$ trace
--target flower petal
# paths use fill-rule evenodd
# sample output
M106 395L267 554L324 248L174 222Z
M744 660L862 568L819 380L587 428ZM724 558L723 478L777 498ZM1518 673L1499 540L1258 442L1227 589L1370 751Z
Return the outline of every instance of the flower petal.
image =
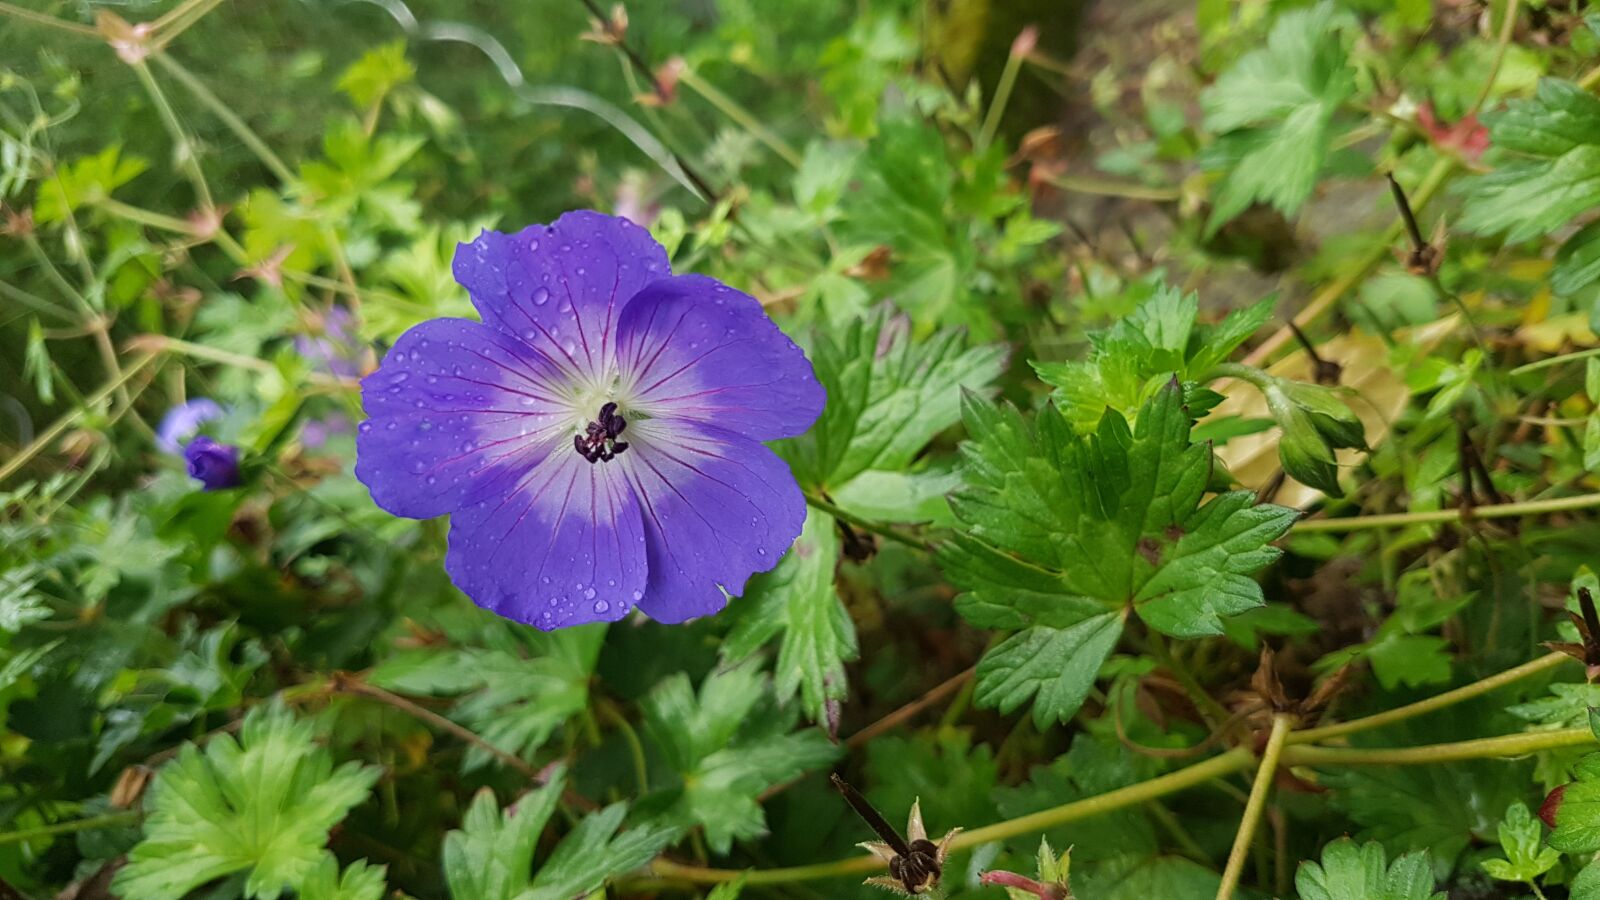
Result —
M570 371L597 376L606 371L615 353L614 333L618 317L629 300L649 282L671 274L665 250L642 228L626 220L588 211L565 213L552 225L534 225L513 234L485 230L475 241L459 246L453 265L455 277L467 289L485 322L515 337Z
M640 502L650 574L640 608L659 622L674 623L720 610L727 603L722 590L737 596L752 573L771 569L801 532L806 512L804 499L786 464L760 443L725 430L685 420L647 419L629 425L630 450L607 465L625 470Z
M454 583L477 603L500 615L546 630L597 621L617 621L639 602L646 587L646 544L637 500L622 473L605 463L590 463L566 445L559 443L539 448L544 458L530 470L501 470L473 490L466 504L452 516L445 567Z
M822 410L826 395L803 351L768 318L757 300L705 276L687 275L657 280L637 295L623 311L618 327L619 365L630 407L657 417L686 418L713 424L751 439L768 440L794 436L807 430Z
M558 396L567 388L547 361L482 324L462 319L434 319L415 326L398 339L378 370L362 380L363 404L370 418L360 426L357 437L357 477L368 486L377 505L395 515L426 519L452 511L460 505L465 491L487 471L526 460L531 449L571 422Z

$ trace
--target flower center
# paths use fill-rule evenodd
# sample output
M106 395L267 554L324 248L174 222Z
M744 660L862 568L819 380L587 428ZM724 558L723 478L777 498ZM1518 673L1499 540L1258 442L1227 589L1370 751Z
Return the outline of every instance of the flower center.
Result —
M576 452L590 463L607 462L624 452L629 447L628 443L617 439L626 427L626 419L617 412L617 403L607 402L601 406L597 417L588 423L583 434L575 434L573 439Z

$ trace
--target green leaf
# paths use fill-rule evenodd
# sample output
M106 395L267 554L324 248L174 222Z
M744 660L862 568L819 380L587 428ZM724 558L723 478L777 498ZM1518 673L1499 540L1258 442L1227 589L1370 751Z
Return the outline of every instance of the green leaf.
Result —
M356 860L341 875L337 859L330 853L325 852L316 867L310 871L298 890L300 900L379 900L387 890L385 881L386 867L369 865L365 860Z
M924 339L913 339L907 321L892 317L885 306L867 317L854 320L839 333L819 333L812 355L813 367L829 398L817 423L805 435L774 444L806 487L839 489L865 471L903 471L937 434L961 420L961 389L983 391L1003 371L1007 352L1000 344L969 347L960 330L946 329Z
M666 826L704 826L707 843L719 853L727 853L735 839L750 839L766 832L765 817L756 797L767 788L834 760L840 751L818 730L788 733L793 718L768 711L756 715L753 711L768 693L768 681L759 668L757 659L708 675L696 695L686 674L679 673L661 681L642 703L648 730L682 781L657 821Z
M131 181L148 168L148 161L136 156L122 157L120 144L111 144L95 155L79 157L59 167L52 175L41 182L34 208L34 219L41 224L65 220L69 214L83 205L109 198L116 189Z
M675 829L648 824L617 833L626 812L626 804L615 804L585 817L560 841L536 874L529 876L540 834L550 819L566 780L559 774L543 787L527 794L502 813L497 807L491 790L481 789L462 820L462 829L446 834L443 847L444 876L454 900L569 900L600 889L612 878L643 866L677 834Z
M1345 837L1324 847L1320 863L1309 861L1302 862L1296 875L1296 888L1302 900L1445 900L1445 893L1434 893L1434 876L1428 852L1424 850L1400 856L1392 865L1387 863L1383 846L1375 842L1359 845Z
M487 626L482 639L490 646L429 648L398 654L376 667L367 680L381 687L410 693L460 696L449 715L503 751L531 759L563 723L586 708L589 698L588 689L607 626L596 624L547 633L497 619ZM493 755L476 746L468 748L463 767L469 771L494 762Z
M1051 397L1079 433L1093 432L1107 408L1132 418L1140 406L1173 375L1183 382L1192 417L1198 419L1211 404L1201 404L1201 390L1195 380L1206 376L1217 364L1224 361L1270 318L1274 299L1270 297L1230 313L1222 322L1210 326L1198 324L1199 298L1157 281L1153 294L1112 327L1088 334L1093 349L1087 360L1031 363L1040 379L1056 388Z
M356 106L364 109L377 102L396 87L409 83L415 78L416 70L405 55L405 41L399 40L369 49L345 70L337 84L337 88L349 96Z
M834 582L841 544L833 518L812 508L800 536L775 569L752 578L737 606L737 623L722 645L722 656L728 663L741 663L781 632L774 690L781 701L800 693L805 709L814 722L826 719L826 703L843 700L849 691L843 664L859 656L854 624L840 600Z
M1365 650L1365 654L1384 690L1394 690L1397 686L1416 687L1447 683L1451 676L1450 642L1441 637L1428 635L1391 634L1375 642Z
M1518 802L1510 806L1498 827L1498 838L1506 858L1486 860L1482 865L1486 873L1497 880L1533 883L1534 879L1548 871L1560 861L1560 854L1552 848L1543 846L1543 832L1540 823L1529 811L1525 804Z
M1013 408L969 398L965 413L971 440L962 446L965 486L952 497L953 508L971 536L954 540L940 552L958 586L977 594L959 607L982 623L1039 624L994 650L981 666L977 694L985 702L1012 708L1043 687L1038 722L1071 717L1101 660L1112 648L1129 606L1152 628L1180 638L1222 633L1222 618L1262 605L1261 587L1249 576L1279 556L1269 543L1284 534L1298 515L1292 509L1256 504L1250 492L1227 492L1202 503L1212 473L1209 447L1189 443L1190 420L1175 380L1143 405L1133 430L1117 412L1106 412L1096 434L1080 437L1048 406L1030 424ZM1069 681L1047 680L1046 669L1072 656ZM1029 662L1029 652L1047 657L1045 666Z
M1559 249L1555 258L1555 266L1551 273L1551 288L1557 295L1571 295L1600 278L1600 220L1586 225L1571 236Z
M1542 79L1533 98L1511 100L1504 110L1484 115L1493 146L1508 153L1504 162L1494 171L1465 180L1460 188L1466 199L1460 227L1479 234L1504 235L1507 241L1519 242L1550 234L1566 226L1573 218L1600 205L1600 100L1576 84L1558 79ZM1569 237L1559 251L1551 285L1559 293L1573 293L1600 277L1600 233L1592 224Z
M1112 611L1093 616L1065 629L1038 625L1014 635L984 655L978 667L975 697L980 706L996 708L1007 715L1032 698L1034 723L1043 731L1053 720L1066 721L1082 705L1099 672L1100 666L1117 644L1123 630L1125 614Z
M1600 706L1600 685L1585 683L1567 683L1557 682L1549 686L1550 696L1544 697L1508 707L1507 712L1525 721L1552 728L1580 727L1588 724L1591 707Z
M1549 840L1551 847L1568 854L1592 853L1600 849L1600 754L1589 754L1578 761L1575 767L1576 781L1556 788L1549 796L1540 811L1541 816L1554 828Z
M1211 156L1229 166L1218 187L1205 229L1209 235L1254 202L1265 202L1291 217L1310 195L1329 153L1332 120L1341 103L1355 91L1342 31L1350 17L1328 1L1311 8L1286 12L1276 20L1264 46L1243 56L1200 95L1207 128L1225 135Z
M315 741L312 724L295 718L280 702L256 707L244 720L238 739L224 733L211 739L203 751L188 743L174 761L162 769L152 786L143 840L128 853L128 864L117 875L113 886L126 900L176 900L208 881L237 872L246 872L244 895L272 900L286 890L296 890L322 862L329 830L366 797L381 771L352 762L334 769L332 755Z

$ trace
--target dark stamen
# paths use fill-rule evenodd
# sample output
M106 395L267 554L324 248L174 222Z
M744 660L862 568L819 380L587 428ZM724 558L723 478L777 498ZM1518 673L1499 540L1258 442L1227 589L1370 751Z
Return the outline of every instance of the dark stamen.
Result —
M584 435L574 435L574 447L577 453L591 463L609 461L626 450L630 444L617 440L626 427L626 419L617 413L617 403L607 402L600 409L596 418L586 425Z

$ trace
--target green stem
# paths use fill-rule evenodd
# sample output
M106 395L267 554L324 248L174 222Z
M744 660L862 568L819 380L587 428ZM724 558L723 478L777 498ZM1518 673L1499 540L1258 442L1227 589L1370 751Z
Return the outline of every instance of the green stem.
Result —
M844 510L831 502L811 493L806 493L805 498L808 505L854 527L879 535L885 538L922 551L929 551L930 547L923 541L901 533L885 525L868 521Z
M11 832L0 833L0 845L23 842L39 838L88 830L113 827L138 821L139 814L131 812L108 813L96 816Z
M1296 532L1343 532L1484 519L1520 517L1600 507L1600 492L1575 496L1471 507L1470 511L1459 509L1447 509L1343 518L1302 520L1293 526Z
M1332 309L1342 297L1363 281L1370 272L1383 261L1390 258L1393 245L1403 235L1405 224L1398 218L1385 232L1380 242L1350 266L1344 269L1342 275L1313 297L1294 318L1295 325L1303 329L1309 327ZM1460 159L1443 155L1434 164L1410 199L1414 212L1420 212L1460 167ZM1293 339L1293 331L1284 326L1246 356L1244 363L1260 365Z
M1255 758L1246 748L1237 748L1188 767L1113 791L961 833L950 844L956 850L1028 834L1146 802L1247 769ZM1376 765L1406 765L1521 756L1541 751L1595 743L1595 737L1587 727L1554 731L1517 734L1468 741L1394 749L1358 749L1291 745L1285 733L1278 764L1293 766ZM670 882L721 883L746 875L748 884L776 884L870 873L884 865L876 856L863 856L803 866L750 871L688 866L658 858L650 867L655 877Z
M0 2L0 14L61 30L84 37L95 38L101 37L95 28L66 20L44 13L20 7L7 2Z
M679 82L693 90L742 127L791 166L798 169L803 162L796 151L735 101L710 84L702 80L687 66L679 75Z
M977 139L976 148L980 153L988 147L998 132L999 125L1018 76L1024 58L1020 53L1012 52L1008 56L996 88L995 94L991 102Z
M1158 632L1150 630L1148 642L1155 658L1169 669L1182 686L1208 726L1214 732L1230 719L1231 715L1225 707L1210 695L1194 674L1175 655L1163 636Z
M628 745L634 769L639 795L643 796L649 792L648 768L642 743L636 731L623 713L610 700L599 703L599 709L602 715L618 728Z
M1545 368L1583 359L1600 356L1600 348L1593 348L1543 359L1514 368L1510 372L1510 376L1517 376Z
M151 57L187 89L190 93L231 131L282 184L294 182L294 174L276 153L229 107L214 94L205 84L165 53L157 53Z
M1180 200L1181 190L1175 187L1161 187L1113 181L1098 177L1080 176L1055 176L1045 179L1049 183L1065 191L1090 195L1165 202Z
M1312 743L1380 727L1436 711L1457 703L1491 692L1506 685L1554 667L1573 658L1557 651L1480 680L1417 702L1361 718L1326 726L1294 732L1288 739L1291 744Z
M1136 805L1247 768L1254 757L1245 749L1235 749L1192 766L1137 784L1014 819L957 834L951 845L954 850L1044 830L1065 823ZM871 855L804 866L749 871L746 884L770 884L838 877L872 872L885 864ZM663 879L696 883L715 883L734 880L744 873L738 870L686 866L658 859L651 867L653 873Z
M215 207L211 192L200 166L195 142L188 136L171 105L144 61L140 60L132 66L157 109L160 117L176 148L180 168L186 172L195 192L200 208L207 211Z
M1298 766L1369 765L1404 765L1438 763L1478 759L1519 757L1540 751L1592 744L1597 739L1588 727L1552 731L1525 733L1441 744L1389 749L1374 749L1309 746L1292 746L1284 749L1285 764Z
M77 408L63 416L36 437L15 456L0 466L0 483L11 476L82 417L86 409L99 404L114 393L121 391L122 387L160 354L152 353L137 360L121 372L120 376L106 383Z
M1276 774L1280 757L1291 729L1290 716L1280 714L1275 716L1265 749L1256 773L1235 841L1230 852L1216 896L1217 900L1230 900L1240 880L1265 804Z

